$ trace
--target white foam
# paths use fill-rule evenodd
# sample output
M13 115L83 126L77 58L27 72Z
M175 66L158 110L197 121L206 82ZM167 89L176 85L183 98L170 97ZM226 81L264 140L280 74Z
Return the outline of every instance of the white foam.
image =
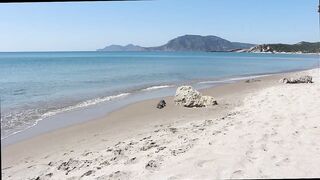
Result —
M114 99L126 96L130 94L131 93L123 93L121 94L110 96L99 98L97 98L85 101L72 106L67 107L60 109L52 111L46 113L41 116L43 118L49 117L56 114L63 112L70 111L76 109L93 105L103 102L108 101L110 101Z
M205 81L197 83L199 84L211 84L218 83L222 83L230 81L231 80L214 80L212 81Z
M143 91L148 91L152 90L161 89L171 87L173 86L167 85L160 85L158 86L152 86L142 90Z
M80 108L89 106L104 102L113 100L119 98L124 97L129 95L131 93L123 93L121 94L110 96L99 98L97 98L85 101L72 106L70 106L63 108L51 111L48 112L41 115L40 118L34 120L36 121L31 125L21 130L19 130L1 138L2 139L4 139L8 137L26 130L36 125L37 125L37 123L45 118L64 112L70 111L73 110Z
M258 75L254 76L250 76L242 77L237 77L229 79L230 80L235 81L239 80L243 80L255 78L268 76L270 75Z

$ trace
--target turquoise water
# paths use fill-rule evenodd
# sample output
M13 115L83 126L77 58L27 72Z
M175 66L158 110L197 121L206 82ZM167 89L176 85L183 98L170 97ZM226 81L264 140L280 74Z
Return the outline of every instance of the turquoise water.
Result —
M264 54L234 53L223 53L159 52L46 52L24 53L0 53L0 89L2 113L1 118L1 134L3 138L34 125L40 120L53 116L60 113L94 105L98 103L120 99L124 100L133 94L145 91L155 91L187 83L195 84L215 80L232 78L241 76L279 72L314 67L317 63L317 56L313 55Z

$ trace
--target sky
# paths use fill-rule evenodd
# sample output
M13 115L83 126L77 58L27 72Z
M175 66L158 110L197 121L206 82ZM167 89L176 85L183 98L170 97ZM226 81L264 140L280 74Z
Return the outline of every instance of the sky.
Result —
M209 35L215 35L231 41L259 44L266 43L296 43L302 41L319 41L319 31L317 7L318 0L270 0L266 1L258 0L153 0L149 1L87 2L42 3L0 4L0 52L17 51L90 51L113 44L125 45L131 43L147 47L162 45L171 39L186 34Z

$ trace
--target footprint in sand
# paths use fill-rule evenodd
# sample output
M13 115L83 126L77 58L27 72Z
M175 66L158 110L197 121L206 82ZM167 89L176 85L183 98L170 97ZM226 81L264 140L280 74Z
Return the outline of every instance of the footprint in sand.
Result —
M12 166L8 166L10 167L6 167L1 170L6 170L12 168Z
M90 170L86 172L82 175L81 174L81 178L85 176L89 176L95 172L94 170Z
M211 164L213 164L215 159L211 159L209 160L202 160L197 162L196 165L198 167L202 168Z
M81 155L85 156L92 155L94 153L90 152L86 152Z
M237 170L233 172L231 176L231 178L236 178L243 177L244 172L242 171L244 170Z
M158 161L154 160L150 160L146 165L145 168L148 170L158 170L160 167L160 163Z
M180 175L173 175L175 176L171 176L166 180L175 180L182 179L182 176Z
M151 138L151 136L146 136L148 137L145 137L141 139L140 140L140 141L144 141Z
M266 151L264 152L268 151L267 145L266 144L262 144L261 146L261 150Z
M276 160L277 158L277 156L276 155L272 155L270 159L272 160Z
M114 172L108 175L103 175L96 178L96 180L107 180L105 179L112 180L127 179L129 179L130 173L130 172L121 171L118 171Z
M133 164L137 163L137 157L133 157L131 158L124 163L126 164Z
M158 153L166 148L165 146L161 147L158 147L156 151L154 152L157 153Z
M290 162L290 159L287 157L283 159L275 164L277 166L281 166Z
M284 144L284 140L276 140L272 141L272 142L279 145L283 145Z

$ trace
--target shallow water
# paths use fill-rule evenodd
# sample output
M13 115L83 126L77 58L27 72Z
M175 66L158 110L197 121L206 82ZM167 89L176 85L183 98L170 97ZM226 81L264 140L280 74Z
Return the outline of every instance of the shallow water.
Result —
M175 86L186 83L192 84L199 88L211 84L220 83L229 80L235 80L240 76L271 73L309 68L317 64L317 56L313 55L263 54L235 53L228 53L154 52L44 52L24 53L0 53L0 72L1 118L1 138L4 138L33 126L42 119L51 118L65 112L73 111L98 104L119 101L125 101L135 96L135 101L144 97L136 94L144 94L151 98L155 92L164 96L173 92Z

